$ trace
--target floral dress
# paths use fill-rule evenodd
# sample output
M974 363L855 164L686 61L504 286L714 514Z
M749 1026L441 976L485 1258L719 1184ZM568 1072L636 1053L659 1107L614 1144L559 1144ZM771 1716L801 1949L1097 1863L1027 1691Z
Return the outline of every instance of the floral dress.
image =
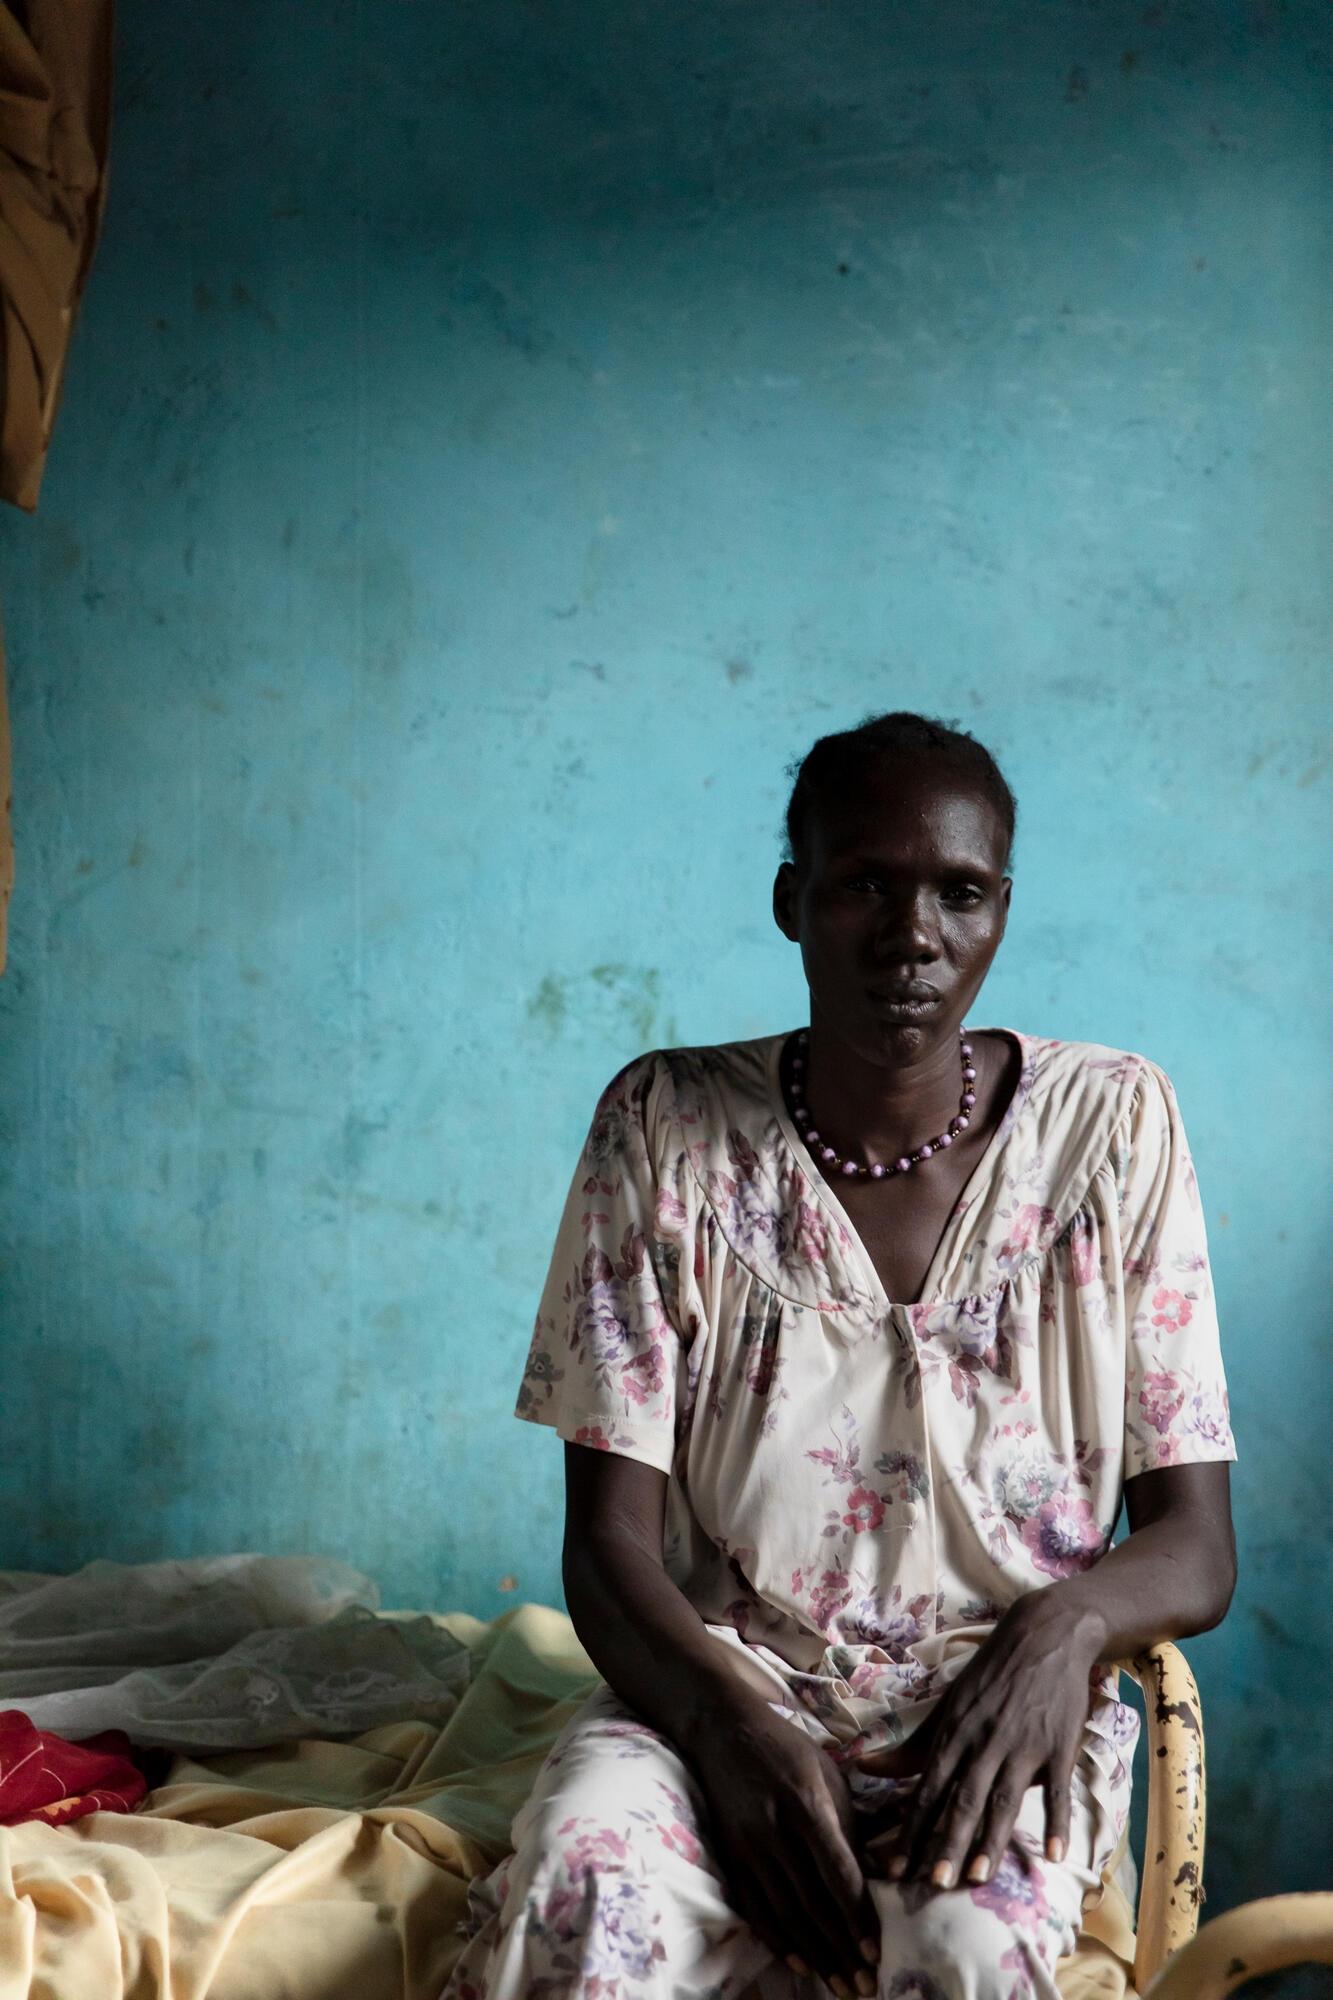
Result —
M772 1679L774 1705L826 1745L869 1805L893 1780L868 1781L857 1760L912 1733L1015 1599L1094 1564L1109 1545L1126 1479L1160 1466L1235 1458L1200 1198L1173 1090L1163 1070L1139 1054L1003 1031L1023 1054L1015 1096L952 1211L917 1304L891 1302L833 1187L816 1171L789 1118L778 1079L784 1035L709 1047L654 1051L629 1064L603 1091L568 1195L515 1410L572 1441L637 1458L668 1475L664 1567L711 1631ZM729 1920L747 1947L699 1958L699 1936L727 1930L725 1901L639 1910L640 1955L618 1956L592 1920L589 1881L611 1862L570 1859L556 1836L566 1761L585 1803L630 1742L672 1796L639 1802L660 1840L663 1814L699 1845L690 1778L669 1746L602 1686L547 1762L515 1850L525 1889L512 1897L513 1860L474 1895L470 1947L450 1991L491 1996L539 1989L534 1950L554 1990L616 1996L737 1991L764 1966L751 1932ZM1061 1868L1041 1861L1040 1789L1030 1792L1011 1853L989 1884L923 1894L875 1880L875 1900L896 1917L879 1972L884 1993L1053 1994L1049 1973L1124 1826L1137 1721L1108 1670L1096 1678L1075 1777L1078 1836ZM581 1883L574 1933L552 1929L535 1873ZM993 1952L956 1936L959 1913L996 1918ZM626 1970L656 1938L667 1970ZM622 1856L613 1869L620 1892L636 1864Z

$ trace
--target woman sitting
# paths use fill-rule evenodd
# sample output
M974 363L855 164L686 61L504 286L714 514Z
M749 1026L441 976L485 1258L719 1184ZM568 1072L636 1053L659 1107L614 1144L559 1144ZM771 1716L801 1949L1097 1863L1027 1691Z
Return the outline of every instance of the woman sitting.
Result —
M1126 1821L1137 1715L1118 1700L1113 1661L1220 1621L1235 1583L1226 1462L1234 1457L1199 1193L1169 1078L1140 1054L964 1024L1006 930L1015 802L991 755L967 733L896 713L817 742L798 770L773 902L779 929L800 948L809 991L809 1028L721 1045L646 1053L611 1080L597 1108L561 1223L516 1410L566 1440L565 1590L574 1627L604 1680L561 1734L513 1828L514 1853L474 1885L449 2000L565 1994L605 2000L834 1990L913 2000L1045 2000ZM1110 1547L1123 1496L1131 1532Z

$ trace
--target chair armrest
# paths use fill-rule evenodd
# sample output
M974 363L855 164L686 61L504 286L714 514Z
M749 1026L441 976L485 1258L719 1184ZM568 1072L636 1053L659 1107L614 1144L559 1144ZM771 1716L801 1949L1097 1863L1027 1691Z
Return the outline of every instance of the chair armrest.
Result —
M1120 1667L1138 1683L1144 1695L1148 1760L1147 1825L1137 1914L1134 1986L1142 1993L1171 1956L1195 1936L1203 1894L1202 1877L1206 1823L1205 1760L1201 1709L1195 1679L1182 1653L1172 1644L1163 1641Z
M1333 1964L1333 1892L1279 1895L1241 1905L1208 1922L1148 1989L1144 2000L1221 2000L1255 1976L1303 1963Z

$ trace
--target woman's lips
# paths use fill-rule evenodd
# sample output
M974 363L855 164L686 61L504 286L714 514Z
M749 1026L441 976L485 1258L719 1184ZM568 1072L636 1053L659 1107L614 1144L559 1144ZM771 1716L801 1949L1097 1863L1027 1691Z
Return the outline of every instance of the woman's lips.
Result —
M910 1020L924 1018L939 1005L940 997L937 993L928 998L903 998L882 994L873 994L869 997L877 1010L895 1019Z

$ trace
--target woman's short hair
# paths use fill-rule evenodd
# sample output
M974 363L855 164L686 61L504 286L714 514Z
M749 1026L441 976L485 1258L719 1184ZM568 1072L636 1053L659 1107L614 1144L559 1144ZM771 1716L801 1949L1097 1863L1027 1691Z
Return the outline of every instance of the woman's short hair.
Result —
M855 785L873 765L885 758L928 760L944 773L974 782L988 797L1006 833L1006 868L1014 840L1017 812L1015 797L990 751L968 732L951 723L907 710L869 716L855 728L820 737L806 754L787 768L794 781L785 816L786 860L798 864L803 855L810 815L822 800Z

